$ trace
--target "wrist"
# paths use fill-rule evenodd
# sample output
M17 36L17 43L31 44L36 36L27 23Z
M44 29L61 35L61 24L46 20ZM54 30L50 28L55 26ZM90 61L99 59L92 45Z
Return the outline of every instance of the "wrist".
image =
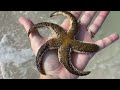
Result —
M47 75L49 74L46 75L40 74L40 79L61 79L59 77L52 75Z

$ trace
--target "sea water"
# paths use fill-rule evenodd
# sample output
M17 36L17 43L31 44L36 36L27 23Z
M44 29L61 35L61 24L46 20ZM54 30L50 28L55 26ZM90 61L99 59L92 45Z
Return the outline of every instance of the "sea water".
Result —
M43 21L47 21L59 24L65 19L61 17L57 18L50 18L49 15L53 12L51 11L0 11L0 78L3 79L35 79L39 78L39 73L36 67L35 61L35 57L30 46L29 37L28 39L27 34L24 30L24 28L18 21L19 17L23 16L24 17L28 18L34 22L35 23L41 22ZM103 50L97 53L90 61L87 66L85 70L89 70L92 71L90 75L80 77L78 78L91 79L97 78L100 79L108 79L106 78L115 79L120 78L120 40L117 41ZM117 32L120 36L120 12L118 11L114 11L110 13L100 30L96 35L94 40L98 40L103 38L115 32L116 34ZM40 33L44 36L50 36L52 35L50 30L44 29L43 31L41 28Z

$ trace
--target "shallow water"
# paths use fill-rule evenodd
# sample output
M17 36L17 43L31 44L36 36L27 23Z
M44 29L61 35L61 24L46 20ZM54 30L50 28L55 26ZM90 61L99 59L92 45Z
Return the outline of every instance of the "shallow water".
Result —
M0 11L0 78L3 79L35 79L39 78L39 73L37 69L36 68L35 61L35 57L33 53L32 52L30 45L29 40L27 36L26 32L24 32L23 28L24 27L19 24L18 19L21 16L23 16L30 19L35 23L37 23L43 21L47 21L57 23L61 23L63 19L62 17L60 18L54 19L56 18L49 18L49 16L52 11ZM95 55L91 60L87 66L85 70L90 70L93 72L87 76L80 77L78 78L93 79L97 79L95 78L102 79L108 79L106 78L115 79L119 79L120 77L120 40L118 40L118 41L111 45L106 48ZM101 39L115 32L119 34L120 36L120 12L118 11L112 11L108 17L107 18L104 24L101 28L101 30L97 33L96 37L96 41L97 40ZM43 30L45 31L40 30L40 33L44 36L50 36L51 34L49 30Z

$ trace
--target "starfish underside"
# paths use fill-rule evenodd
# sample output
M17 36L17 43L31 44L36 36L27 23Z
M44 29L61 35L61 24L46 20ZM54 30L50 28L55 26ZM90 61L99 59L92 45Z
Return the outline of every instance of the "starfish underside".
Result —
M81 76L87 75L91 72L90 71L86 71L78 70L73 64L71 58L71 54L74 50L74 52L83 53L90 53L97 52L99 49L99 47L95 44L90 43L81 41L75 39L75 35L77 34L79 26L78 25L77 19L69 12L65 11L59 11L52 13L50 17L52 17L58 15L62 15L67 16L70 20L70 25L71 25L68 31L63 29L62 27L56 24L47 22L43 22L36 24L29 30L28 35L28 37L30 33L37 28L46 27L47 27L55 31L57 35L57 38L54 38L49 40L43 45L42 45L38 51L36 58L36 61L37 67L41 74L46 74L44 69L43 66L43 62L42 58L46 51L50 49L52 50L53 49L58 49L58 54L59 62L64 65L64 66L70 73Z

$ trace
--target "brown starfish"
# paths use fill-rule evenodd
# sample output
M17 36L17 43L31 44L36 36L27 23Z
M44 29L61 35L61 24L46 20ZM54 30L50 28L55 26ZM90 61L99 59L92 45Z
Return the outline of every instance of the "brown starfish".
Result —
M42 62L43 62L42 58L46 51L50 49L58 49L58 54L59 62L64 65L64 66L70 73L81 76L86 75L90 73L90 71L85 71L79 70L72 64L71 59L71 55L72 51L80 53L89 53L87 52L91 53L95 52L99 50L99 47L95 44L85 42L81 41L75 40L75 37L78 31L78 26L79 28L77 20L70 12L64 11L58 11L53 13L49 16L52 17L58 15L62 15L66 16L70 19L70 23L71 27L70 26L68 33L67 30L65 30L60 26L56 24L47 22L43 22L36 24L29 30L28 35L28 37L30 33L37 28L46 27L47 27L54 30L56 32L57 36L56 38L51 39L48 41L43 45L41 47L38 51L36 58L36 62L38 70L43 74L46 74L44 69L43 66Z

